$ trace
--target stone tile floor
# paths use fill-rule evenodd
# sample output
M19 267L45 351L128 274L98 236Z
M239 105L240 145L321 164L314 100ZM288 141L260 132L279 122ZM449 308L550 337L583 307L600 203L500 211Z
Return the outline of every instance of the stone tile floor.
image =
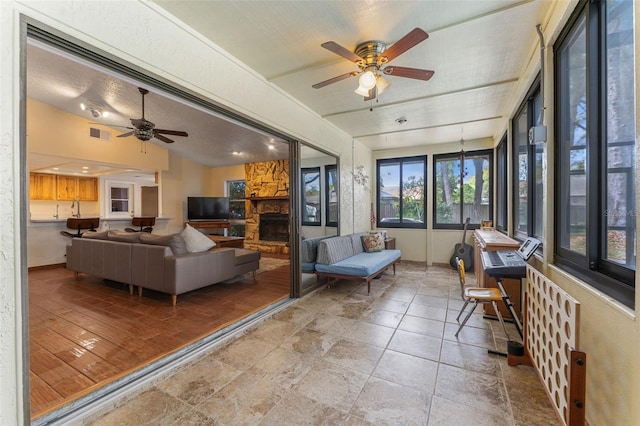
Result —
M85 424L105 425L393 425L554 425L559 423L534 370L526 366L509 367L505 358L487 353L488 348L506 351L506 339L499 323L483 318L479 308L456 340L456 317L462 305L456 272L448 267L426 267L420 263L402 262L395 276L390 271L372 283L371 295L367 295L366 284L344 281L306 296L248 330L238 338L215 349L96 419ZM509 323L510 336L517 337L516 329ZM473 274L468 274L468 283L473 284Z

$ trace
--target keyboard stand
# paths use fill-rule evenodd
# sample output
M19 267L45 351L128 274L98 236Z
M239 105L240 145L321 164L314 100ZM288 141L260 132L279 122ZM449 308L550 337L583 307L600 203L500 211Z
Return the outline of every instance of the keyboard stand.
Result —
M502 278L498 277L495 277L496 281L501 293L503 301L512 318L513 321L519 334L521 339L523 339L523 335L522 326L513 306L514 306L509 297L504 287L502 282Z

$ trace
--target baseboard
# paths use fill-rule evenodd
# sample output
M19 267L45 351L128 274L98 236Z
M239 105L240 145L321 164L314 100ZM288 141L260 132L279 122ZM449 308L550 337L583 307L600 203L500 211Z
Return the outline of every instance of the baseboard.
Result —
M66 268L66 263L60 263L58 264L45 265L30 267L28 268L28 272L36 271L41 270L46 270L62 268Z

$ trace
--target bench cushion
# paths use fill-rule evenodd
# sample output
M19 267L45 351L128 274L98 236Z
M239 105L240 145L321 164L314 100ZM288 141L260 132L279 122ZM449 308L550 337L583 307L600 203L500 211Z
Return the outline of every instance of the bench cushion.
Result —
M331 264L316 263L315 267L317 272L324 273L331 273L343 275L348 275L360 277L366 277L378 271L401 257L401 250L382 250L384 251L369 253L363 252Z

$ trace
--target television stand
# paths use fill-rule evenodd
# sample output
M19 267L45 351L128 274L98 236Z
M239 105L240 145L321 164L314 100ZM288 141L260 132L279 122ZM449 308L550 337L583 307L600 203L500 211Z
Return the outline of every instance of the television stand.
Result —
M192 227L198 229L206 230L217 229L226 229L230 235L231 229L231 222L222 220L210 221L203 220L201 221L187 221L186 224L188 224Z

